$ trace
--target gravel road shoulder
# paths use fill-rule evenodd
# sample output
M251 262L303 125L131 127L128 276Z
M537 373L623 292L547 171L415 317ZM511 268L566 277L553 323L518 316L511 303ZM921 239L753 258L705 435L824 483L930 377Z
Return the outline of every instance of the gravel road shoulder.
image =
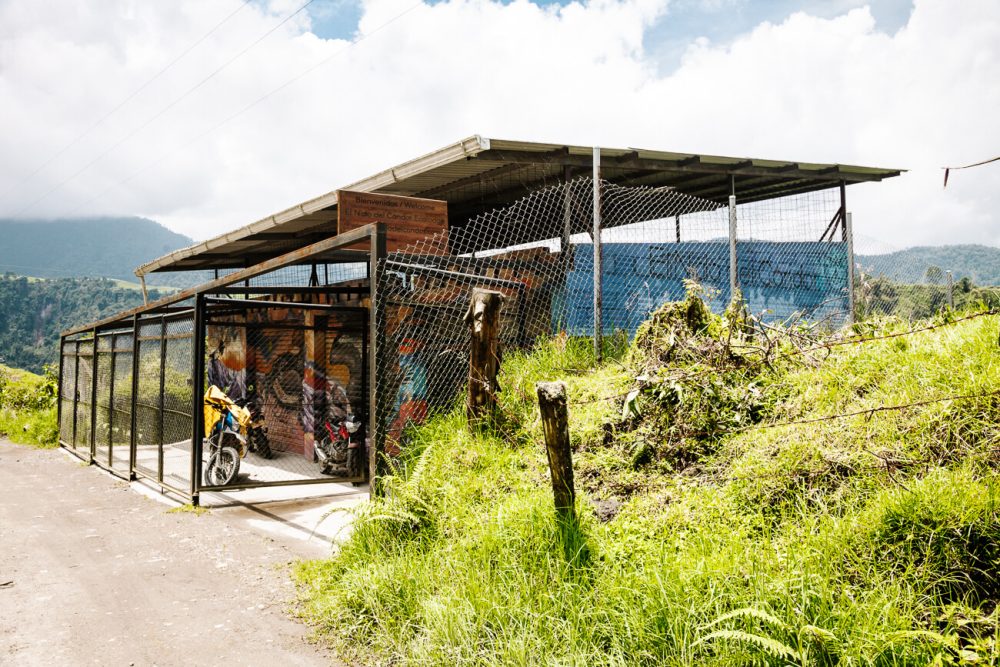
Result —
M0 439L0 664L23 665L304 665L330 665L334 658L307 641L308 630L288 616L294 595L287 568L298 556L288 545L209 512L200 516L190 512L169 512L167 507L133 492L126 484L74 460L62 452L21 447Z

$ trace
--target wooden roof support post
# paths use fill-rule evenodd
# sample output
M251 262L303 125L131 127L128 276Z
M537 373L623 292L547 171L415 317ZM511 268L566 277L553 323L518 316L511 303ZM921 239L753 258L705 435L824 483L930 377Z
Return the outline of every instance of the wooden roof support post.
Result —
M496 408L496 395L499 391L497 380L502 355L499 346L499 319L504 296L501 292L474 287L465 320L470 329L470 356L467 401L466 408L468 422L473 425L493 418Z

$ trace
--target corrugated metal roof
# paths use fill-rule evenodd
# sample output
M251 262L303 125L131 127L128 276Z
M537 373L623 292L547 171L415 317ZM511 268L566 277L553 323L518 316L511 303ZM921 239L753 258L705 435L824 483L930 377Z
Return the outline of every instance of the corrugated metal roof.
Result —
M512 203L532 190L591 172L592 147L493 139L474 136L340 188L448 200L450 224L460 224L478 214ZM764 200L860 182L876 181L899 175L902 170L843 165L692 154L631 148L601 148L602 178L619 184L665 187L725 204L733 186L740 202ZM336 233L337 194L334 190L228 233L163 256L136 269L137 276L162 271L234 268L263 261Z

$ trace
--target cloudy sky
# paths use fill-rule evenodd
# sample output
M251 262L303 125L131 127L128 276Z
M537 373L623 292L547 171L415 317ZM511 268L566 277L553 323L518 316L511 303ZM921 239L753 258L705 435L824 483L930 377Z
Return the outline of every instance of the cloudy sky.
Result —
M1000 156L1000 1L980 0L591 0L587 2L336 0L0 0L0 217L36 218L101 214L147 216L197 239L213 236L472 134L505 138L905 168L909 174L885 183L851 187L849 197L858 233L889 246L973 242L1000 246L1000 163L952 173L947 190L942 188L942 168Z

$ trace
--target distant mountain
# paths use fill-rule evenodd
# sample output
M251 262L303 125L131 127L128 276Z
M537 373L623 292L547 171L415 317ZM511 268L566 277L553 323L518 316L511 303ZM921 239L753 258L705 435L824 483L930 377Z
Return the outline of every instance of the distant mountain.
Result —
M1000 249L981 245L962 245L928 246L913 247L890 253L878 255L856 255L856 262L861 265L863 271L877 276L881 275L897 282L906 283L921 283L926 282L928 268L937 267L942 273L951 270L956 282L963 277L969 277L974 284L981 286L1000 286ZM932 278L937 273L932 271Z
M156 222L145 218L95 217L91 218L44 220L22 220L0 219L0 273L52 278L83 277L101 277L135 281L134 269L140 265L174 250L191 245L193 241L189 237L173 232ZM204 275L191 273L160 276L155 274L147 276L147 283L182 287L192 285L205 279Z

